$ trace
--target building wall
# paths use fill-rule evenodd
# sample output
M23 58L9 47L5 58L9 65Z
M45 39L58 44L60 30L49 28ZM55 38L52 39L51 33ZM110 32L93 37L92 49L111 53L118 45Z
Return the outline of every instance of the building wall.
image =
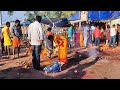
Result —
M81 11L81 21L87 21L88 19L88 12L86 11Z
M120 18L118 19L116 19L111 21L111 25L116 24L120 24Z

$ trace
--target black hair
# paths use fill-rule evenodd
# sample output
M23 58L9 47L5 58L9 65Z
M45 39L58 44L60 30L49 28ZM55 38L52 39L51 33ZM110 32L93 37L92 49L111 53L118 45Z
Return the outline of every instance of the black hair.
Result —
M10 25L10 22L6 22L6 25Z
M107 28L110 28L110 25L107 25Z
M15 23L20 23L20 20L16 20Z
M36 16L36 21L41 22L42 17L40 16Z
M20 27L20 20L16 20L15 23L16 24L17 22Z
M115 24L111 25L114 27L115 27Z
M52 28L50 26L47 30L47 31L51 31Z
M117 26L120 26L120 24L117 24Z
M51 35L49 35L48 38L48 40L53 40L55 38Z

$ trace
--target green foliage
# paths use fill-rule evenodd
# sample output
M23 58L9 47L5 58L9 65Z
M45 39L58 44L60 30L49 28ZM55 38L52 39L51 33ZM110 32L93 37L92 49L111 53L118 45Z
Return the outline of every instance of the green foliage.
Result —
M48 16L50 18L65 18L69 17L77 12L78 11L26 11L26 14L25 15L27 16L27 20L32 20L33 21L36 15L44 16ZM8 11L8 15L11 16L13 15L14 11Z
M77 12L78 11L62 11L61 18L65 18L69 17Z
M34 13L33 13L30 11L26 11L25 17L26 16L27 16L27 20L32 20L33 22L35 17Z
M13 15L14 11L8 11L8 15L11 16Z
M27 16L27 20L34 20L35 16L38 15L42 16L46 16L50 18L66 18L76 13L76 11L26 11L26 14L25 15Z

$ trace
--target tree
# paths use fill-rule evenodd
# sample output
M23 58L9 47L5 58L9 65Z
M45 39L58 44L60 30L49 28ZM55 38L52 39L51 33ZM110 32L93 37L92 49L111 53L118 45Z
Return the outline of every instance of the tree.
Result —
M33 21L34 20L34 16L35 16L33 12L29 11L26 11L25 17L26 16L27 16L27 20L32 20Z
M26 15L28 20L34 20L34 17L37 15L41 15L39 16L46 17L47 15L47 18L66 18L76 13L78 11L26 11L26 14L24 15Z
M69 17L77 12L78 11L62 11L61 16L61 18L65 18Z
M14 11L8 11L8 15L11 16L13 15Z

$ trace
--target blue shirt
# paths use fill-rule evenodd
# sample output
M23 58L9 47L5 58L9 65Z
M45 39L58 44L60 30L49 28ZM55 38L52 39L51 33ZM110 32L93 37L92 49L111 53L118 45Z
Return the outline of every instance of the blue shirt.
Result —
M73 34L72 27L69 27L68 30L68 37L72 37L72 32Z

